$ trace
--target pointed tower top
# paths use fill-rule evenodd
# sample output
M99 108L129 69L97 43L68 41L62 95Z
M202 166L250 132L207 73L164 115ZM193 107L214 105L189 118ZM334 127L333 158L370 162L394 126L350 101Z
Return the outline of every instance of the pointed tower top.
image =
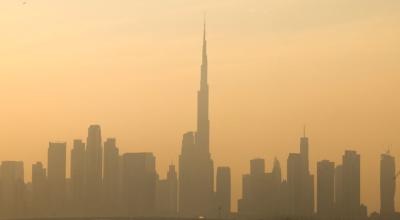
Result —
M208 67L207 62L208 64L207 57L207 48L206 31L206 18L204 13L204 23L203 38L202 55L201 73L201 88L206 88L207 86L207 77L208 79L207 72Z
M204 12L203 19L203 27L204 25L203 30L203 39L205 42L206 38L206 12Z

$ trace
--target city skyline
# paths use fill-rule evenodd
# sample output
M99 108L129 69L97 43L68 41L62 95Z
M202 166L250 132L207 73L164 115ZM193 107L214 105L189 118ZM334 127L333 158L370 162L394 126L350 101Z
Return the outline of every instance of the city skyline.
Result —
M303 73L313 68L287 69L294 72L278 76L277 66L287 66L292 60L289 54L295 50L282 48L270 54L267 49L276 42L283 48L284 42L268 38L268 45L262 44L260 50L265 55L251 53L256 51L253 44L247 47L241 40L236 52L252 54L242 60L245 67L240 65L240 54L234 55L235 50L225 48L220 45L222 37L232 49L237 39L218 31L222 20L210 20L213 31L209 31L211 39L210 83L213 90L210 95L211 141L211 150L215 166L231 166L232 176L233 201L241 197L241 175L248 172L248 161L256 157L266 158L267 170L272 167L274 156L278 158L282 167L282 175L286 176L286 160L289 152L298 152L298 137L301 136L303 124L307 125L307 132L310 139L310 171L315 176L317 172L317 160L328 159L338 164L345 149L356 150L361 156L361 178L364 183L361 196L371 210L379 211L379 156L389 148L397 159L399 154L398 113L399 106L395 104L397 76L386 73L380 76L368 73L364 76L361 71L353 74L343 66L335 71L344 70L349 76L339 75L339 80L334 80L334 73L322 75ZM164 176L171 161L177 166L182 134L196 127L195 117L196 93L198 86L199 44L199 18L191 26L196 26L195 37L177 38L194 53L187 53L167 37L165 49L170 52L177 50L171 64L166 65L159 60L170 60L168 56L156 55L156 59L165 70L165 74L141 75L137 75L134 67L136 63L131 66L113 70L110 66L98 74L100 87L90 81L93 73L58 77L35 72L42 68L32 68L38 79L33 79L27 75L27 82L14 76L2 75L3 82L23 82L18 88L27 89L27 96L17 95L15 101L5 97L3 138L9 147L0 151L0 160L25 160L26 181L30 179L30 164L40 161L46 166L47 143L56 139L67 142L67 158L69 158L73 140L77 138L84 140L87 126L95 122L101 125L105 134L116 138L121 152L151 151L157 158L157 171ZM357 25L357 33L344 33L341 37L359 36L381 25L378 20L371 23ZM262 67L258 74L246 73L255 71L259 66L251 67L250 57L256 57L254 64L261 65L264 55L272 60L266 61L266 66L272 63L273 68L270 73L267 67ZM299 39L286 38L290 47L298 48L299 41L311 46L307 39L312 40L313 36L307 34ZM85 83L97 89L98 93L82 92L82 98L95 97L84 105L79 99ZM382 27L383 38L389 40L398 33ZM180 51L187 61L184 68L178 68ZM352 106L352 100L357 100L354 112L343 113ZM40 100L38 105L28 109L29 104L35 103L39 96L48 97ZM296 94L292 89L298 86L306 89ZM372 51L380 51L372 39L368 38L373 46ZM68 70L72 72L80 67L86 68L81 63ZM40 106L52 106L44 102L53 103L53 107L44 111ZM284 88L283 94L275 87L274 83ZM67 106L78 102L75 111ZM171 74L172 67L176 67L179 74ZM126 77L131 70L137 78ZM100 90L99 87L110 89L110 94ZM347 44L335 41L334 45L342 46ZM237 68L250 77L242 77ZM315 43L321 47L328 40ZM152 140L155 135L160 137L160 141ZM38 86L48 89L34 91ZM258 97L254 102L246 97ZM211 9L210 17L217 17ZM322 52L314 47L312 52ZM121 59L133 60L135 56ZM290 96L300 101L288 100ZM318 33L326 37L330 33ZM321 66L326 60L318 60ZM15 90L2 88L4 92ZM149 88L140 88L139 83ZM236 153L226 151L233 148ZM69 83L63 85L63 78ZM71 167L67 164L67 174ZM339 113L331 112L330 107ZM146 72L154 69L147 67ZM236 209L236 202L231 205ZM382 68L374 68L378 72ZM43 119L43 127L35 127L42 124ZM276 60L282 56L282 61ZM368 95L371 99L363 98ZM74 81L78 86L74 88ZM243 131L243 127L250 128ZM4 68L2 72L10 69Z
M204 20L201 64L200 69L200 87L197 97L197 130L184 133L182 137L182 147L178 162L178 175L176 172L174 162L170 164L165 179L161 179L156 167L156 157L150 152L143 153L129 152L120 154L116 137L103 138L100 125L89 125L86 142L74 138L70 156L71 175L67 176L67 141L49 142L47 168L39 161L32 165L33 197L34 205L32 215L46 213L52 216L63 216L70 212L81 216L112 215L120 212L124 215L138 216L157 215L189 217L203 216L231 218L231 212L236 211L239 216L287 216L309 217L315 215L323 218L336 216L338 212L344 216L354 218L368 214L368 208L361 199L361 170L360 155L355 150L346 150L342 158L343 163L335 167L335 163L325 159L317 161L317 174L311 173L309 159L310 147L305 125L299 143L299 153L288 153L286 177L282 178L281 163L275 156L271 173L266 170L265 160L260 158L250 160L250 174L243 174L243 186L242 197L238 201L238 210L230 209L236 200L231 198L231 167L224 165L214 167L210 149L210 135L207 39L206 37L206 21ZM389 151L381 155L380 169L381 213L388 215L394 214L396 210L395 206L396 170L395 159ZM1 167L11 174L15 163L19 170L16 175L25 182L23 161L3 161ZM15 199L16 204L22 204L20 196L13 198L11 193L6 200ZM23 205L17 205L17 217L22 215ZM3 214L7 217L15 215L13 211ZM42 194L48 186L48 198ZM7 192L4 187L11 187L5 184L2 189L3 193ZM68 201L73 201L71 208ZM16 209L12 204L10 210Z

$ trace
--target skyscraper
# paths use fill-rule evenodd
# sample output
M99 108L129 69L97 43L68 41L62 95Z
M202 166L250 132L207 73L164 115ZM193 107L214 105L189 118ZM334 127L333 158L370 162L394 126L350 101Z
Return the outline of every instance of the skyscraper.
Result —
M289 214L298 217L309 217L313 215L314 211L314 176L310 174L309 169L309 142L304 130L304 135L300 139L300 153L293 153L289 154L288 161L287 183L289 200L288 209L289 207Z
M1 181L0 190L0 217L22 217L25 213L25 204L24 193L25 189L24 176L24 169L22 161L3 161L0 168L0 177Z
M331 217L334 213L334 184L335 166L334 162L328 161L329 160L325 160L317 162L317 212L320 217Z
M51 216L58 216L62 215L64 210L66 199L66 143L49 143L48 154L48 176L49 198L49 210Z
M48 190L47 177L46 170L41 162L38 162L32 165L32 203L33 207L32 208L32 212L33 216L39 217L40 216L46 216L47 214L48 200Z
M198 91L197 122L197 133L192 132L186 133L183 137L181 154L179 158L179 210L181 216L188 217L209 216L213 215L213 211L215 207L214 200L214 168L209 149L209 109L209 89L207 80L208 68L206 34L204 25L202 58L201 71L200 90Z
M86 148L85 165L85 201L87 214L91 216L95 215L99 212L101 203L102 187L102 158L103 154L102 149L102 144L101 129L99 125L91 125L88 129L87 144Z
M218 167L217 169L216 190L216 196L218 212L218 217L221 218L229 218L231 211L231 172L229 167Z
M250 160L250 173L243 176L242 197L238 203L238 210L241 216L245 217L265 217L266 213L266 197L269 195L266 195L266 188L267 186L265 168L265 163L264 159L258 158Z
M80 140L73 140L73 148L71 151L71 188L73 212L78 215L83 215L84 198L85 192L84 194L85 172L85 144Z
M343 166L341 165L337 165L335 169L335 177L334 182L335 180L335 210L336 216L340 216L342 215L343 197Z
M283 202L281 188L281 173L279 161L275 158L272 172L266 173L265 170L265 163L264 159L254 159L250 161L250 174L243 175L242 198L238 202L238 211L240 216L244 218L262 218L273 219L279 217L281 214Z
M305 127L303 137L300 138L300 153L302 164L301 168L302 194L303 205L302 212L304 216L312 216L314 212L314 176L310 174L309 167L309 140L307 136L306 137Z
M360 155L355 151L345 151L345 155L344 153L343 158L342 188L343 191L342 196L342 213L344 217L349 218L358 218L361 214L360 191Z
M104 146L104 176L103 180L104 196L103 200L105 205L104 210L108 215L114 215L118 205L119 183L119 150L116 146L116 139L110 138L105 141Z
M156 190L156 178L157 176L155 168L155 158L152 153L127 153L123 155L122 176L122 198L124 215L129 216L148 216L154 214L155 210Z
M177 174L175 170L175 166L170 164L166 179L158 180L157 184L156 207L158 215L165 216L176 216L177 214L177 205L178 199L177 201L178 191L178 179Z
M381 155L380 168L380 200L381 204L380 211L381 215L391 215L395 213L395 196L396 184L395 179L396 171L395 162L395 158L388 153Z
M293 216L304 216L303 210L304 202L304 198L302 174L302 161L301 154L295 153L290 153L287 160L287 182L289 198L288 211L289 211L288 215Z
M308 175L309 173L309 140L307 136L306 137L305 127L304 130L303 137L300 138L300 153L302 158L303 168L302 167L304 173L305 171Z
M253 175L257 176L261 176L265 174L265 160L260 158L256 158L258 159L252 159L250 162L250 174Z

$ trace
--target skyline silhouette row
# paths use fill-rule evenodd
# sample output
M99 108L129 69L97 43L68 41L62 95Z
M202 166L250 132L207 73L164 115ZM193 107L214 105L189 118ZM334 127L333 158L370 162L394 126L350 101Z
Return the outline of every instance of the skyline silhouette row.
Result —
M71 152L71 176L67 178L67 144L63 142L50 142L48 149L48 161L47 169L41 161L32 165L32 182L25 182L23 161L2 161L0 168L0 217L7 218L46 217L87 217L102 216L107 217L130 216L197 218L201 217L224 219L234 218L255 219L336 219L340 220L367 219L400 219L400 215L395 210L396 173L395 158L388 153L382 154L380 164L380 212L369 215L367 208L361 201L360 155L356 151L346 150L340 165L328 160L318 161L316 177L309 170L309 140L305 134L300 138L299 153L289 153L287 160L287 178L282 177L280 161L275 158L271 172L266 171L264 158L256 158L250 161L250 172L242 176L242 197L237 201L238 207L236 214L231 211L231 167L221 166L215 170L210 148L209 92L206 29L204 24L200 86L197 96L197 131L189 131L183 134L178 169L171 163L165 178L160 178L156 168L156 157L150 152L136 152L120 153L115 138L107 138L104 142L100 125L89 125L86 142L79 139L74 140Z

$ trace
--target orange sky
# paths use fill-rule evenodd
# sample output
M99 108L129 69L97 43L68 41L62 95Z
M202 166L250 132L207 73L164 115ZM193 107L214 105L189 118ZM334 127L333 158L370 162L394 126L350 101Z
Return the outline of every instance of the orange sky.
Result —
M316 160L329 159L339 162L345 149L355 149L362 155L362 201L373 211L379 209L379 157L389 148L400 164L400 61L400 2L396 0L377 1L369 0L270 0L168 1L154 0L146 1L68 0L29 0L27 4L14 0L1 0L0 5L0 141L0 160L24 160L28 178L33 161L46 161L48 142L56 140L67 141L70 149L73 138L86 138L87 127L92 123L98 123L102 126L104 137L115 136L122 152L151 151L156 154L160 175L164 176L169 162L177 163L182 133L196 128L196 92L199 86L201 49L202 13L207 10L210 91L211 149L216 165L230 165L233 171L234 207L241 192L241 175L249 171L249 159L260 157L267 159L267 170L271 169L273 157L278 157L285 172L288 152L298 152L298 140L305 123L310 141L311 170L315 174ZM397 209L400 210L400 195L397 194Z

